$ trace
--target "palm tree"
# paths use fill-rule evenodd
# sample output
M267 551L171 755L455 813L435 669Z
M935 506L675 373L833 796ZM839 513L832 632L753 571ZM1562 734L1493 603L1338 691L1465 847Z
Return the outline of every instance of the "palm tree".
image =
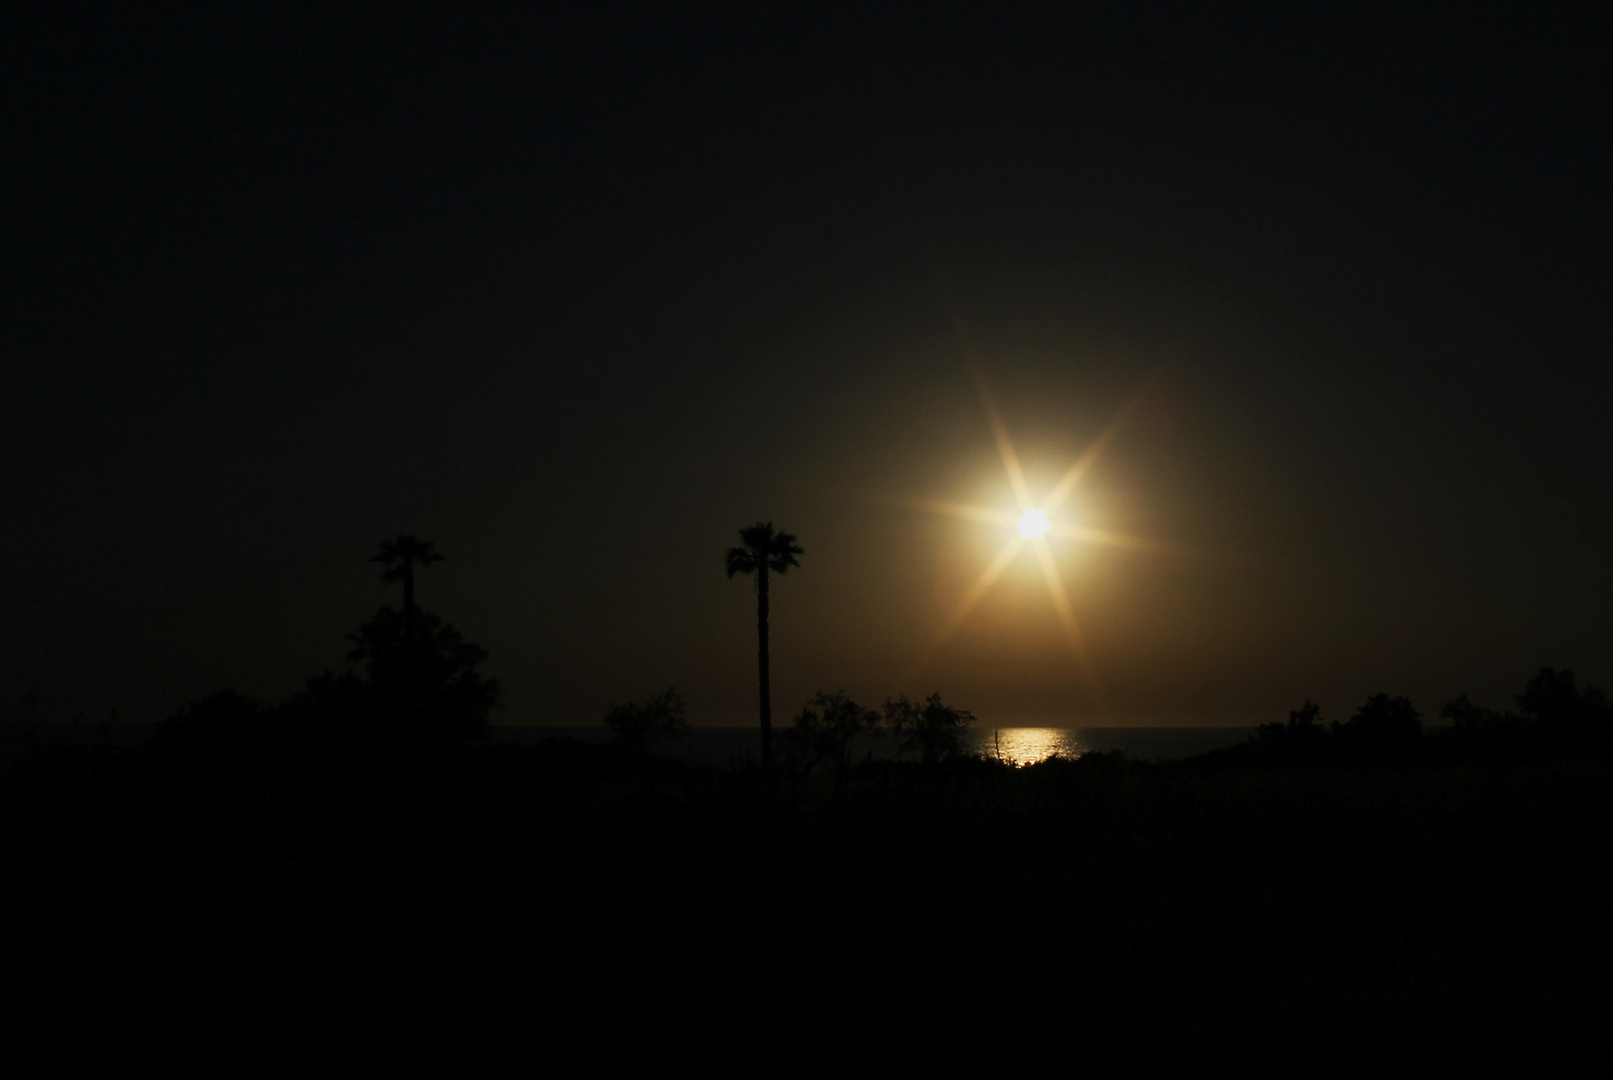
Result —
M771 732L769 666L769 571L782 574L792 566L799 566L795 556L805 553L794 535L784 532L775 532L773 524L769 522L756 524L740 530L742 545L728 549L725 559L726 572L730 579L738 573L755 573L758 602L758 650L762 744L762 763L765 768L771 768Z
M414 566L424 567L436 562L444 561L444 557L436 551L432 542L419 540L412 534L399 534L393 541L382 541L377 554L371 557L370 561L388 564L382 575L382 582L402 581L404 587L403 612L406 621L412 620L414 609Z
M382 576L382 582L403 581L404 592L401 624L402 638L402 672L412 706L420 703L420 661L414 593L414 567L426 567L445 558L436 551L432 542L419 540L413 533L398 535L394 540L382 542L377 553L369 561L387 564Z

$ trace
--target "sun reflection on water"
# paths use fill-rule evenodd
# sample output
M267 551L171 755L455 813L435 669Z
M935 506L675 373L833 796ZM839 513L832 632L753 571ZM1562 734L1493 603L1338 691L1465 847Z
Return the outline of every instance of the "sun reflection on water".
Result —
M986 753L1016 765L1034 764L1056 754L1069 758L1077 757L1093 748L1083 743L1079 732L1067 729L1021 727L993 729L985 741Z

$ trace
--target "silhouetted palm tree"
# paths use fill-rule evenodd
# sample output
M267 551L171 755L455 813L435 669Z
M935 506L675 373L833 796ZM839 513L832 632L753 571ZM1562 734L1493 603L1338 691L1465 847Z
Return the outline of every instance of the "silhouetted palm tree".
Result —
M762 737L762 763L765 768L771 768L771 732L769 666L769 571L782 574L792 566L799 566L795 556L805 553L791 533L775 532L772 522L756 524L740 530L742 546L729 548L725 558L725 568L729 579L739 573L755 573L758 602L758 617L760 705L760 717Z
M402 581L404 591L401 623L404 684L413 692L419 690L418 622L414 599L414 570L416 566L425 567L445 559L436 551L432 542L419 540L413 533L398 535L394 540L382 542L378 551L369 561L387 564L382 576L383 582Z
M402 581L404 587L403 610L405 620L412 619L414 608L414 566L424 567L436 562L444 561L444 557L436 551L432 542L419 540L412 534L399 534L393 541L382 541L377 554L371 557L370 561L388 564L382 575L383 582Z

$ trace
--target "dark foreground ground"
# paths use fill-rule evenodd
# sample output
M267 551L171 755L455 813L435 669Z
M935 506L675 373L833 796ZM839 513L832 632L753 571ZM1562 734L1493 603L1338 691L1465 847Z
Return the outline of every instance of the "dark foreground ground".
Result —
M1229 757L1157 767L1098 757L1013 769L985 762L864 767L839 794L830 776L787 778L700 770L604 748L550 742L541 746L203 754L154 750L62 750L10 763L0 789L8 1043L45 1045L55 1057L162 1055L227 1064L284 1054L329 1064L337 1054L447 1060L461 1073L515 1060L568 1073L637 1055L664 1062L735 1059L752 1071L791 1073L832 1066L983 1062L1048 1054L1066 1065L1145 1061L1163 1053L1251 1068L1361 1065L1382 1073L1426 1073L1509 1060L1547 1074L1606 1046L1613 954L1613 777L1606 763L1568 760L1279 769Z

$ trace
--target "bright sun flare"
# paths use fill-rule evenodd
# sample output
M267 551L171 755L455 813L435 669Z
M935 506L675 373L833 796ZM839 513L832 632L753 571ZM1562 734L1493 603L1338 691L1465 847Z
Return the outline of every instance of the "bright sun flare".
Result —
M1050 519L1066 501L1113 438L1130 408L1124 408L1078 458L1040 501L1034 498L1000 413L977 370L981 400L994 435L1008 481L1020 510L1018 517L995 509L927 499L900 500L914 509L1018 529L987 566L944 625L931 648L932 656L964 621L1010 565L1029 547L1042 571L1050 599L1075 658L1090 685L1092 678L1091 665L1068 593L1057 567L1050 540L1054 538L1143 550L1185 552L1180 546Z

